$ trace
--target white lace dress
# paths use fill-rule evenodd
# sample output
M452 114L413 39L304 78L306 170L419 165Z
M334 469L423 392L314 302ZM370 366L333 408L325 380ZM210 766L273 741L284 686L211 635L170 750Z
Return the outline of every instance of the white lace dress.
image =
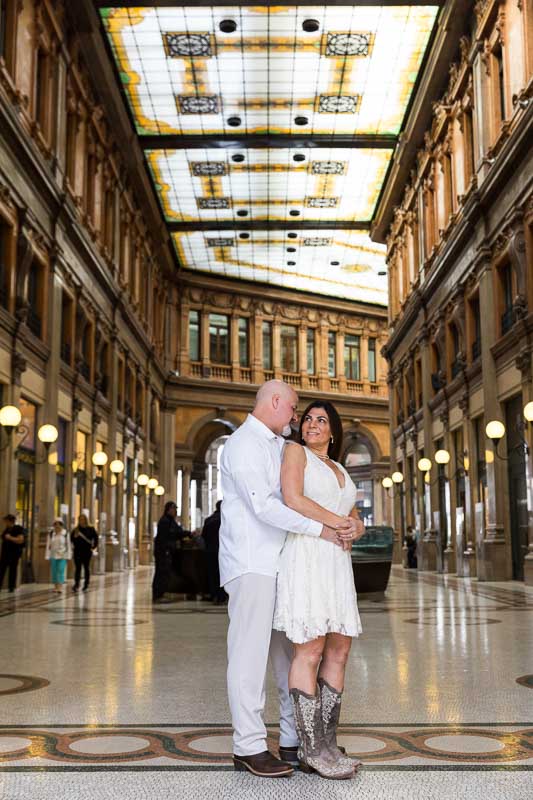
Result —
M304 643L331 632L357 637L362 631L358 608L350 553L320 538L289 532L282 552L277 582L277 593L273 627L286 633L287 637L295 643ZM333 470L306 447L306 462L304 476L304 495L328 510L339 515L349 515L355 504L356 490L352 480L342 465L334 462L344 477L345 484L342 489Z

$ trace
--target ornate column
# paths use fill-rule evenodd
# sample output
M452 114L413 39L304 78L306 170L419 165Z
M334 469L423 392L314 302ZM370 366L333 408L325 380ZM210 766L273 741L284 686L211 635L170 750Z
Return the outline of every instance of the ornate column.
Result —
M276 313L272 325L272 341L273 361L274 379L281 379L282 375L281 362L281 323L278 315Z
M230 360L232 372L232 378L233 382L240 382L240 370L239 347L239 318L238 313L233 312L230 317Z
M317 329L316 343L317 347L317 363L318 385L318 390L329 390L328 363L328 339L329 325L327 316L324 312L320 312L320 316L319 325Z
M436 533L433 527L432 508L436 507L436 496L432 496L431 487L424 480L422 473L418 470L417 465L419 458L419 451L415 447L415 468L417 476L418 494L421 506L423 533L418 544L418 569L434 571L437 565L437 555L436 548L437 544ZM424 456L430 459L434 464L434 450L432 438L432 414L429 404L432 395L431 374L431 360L429 332L424 324L421 333L422 388L423 400L423 430Z
M506 462L494 456L492 462L489 458L486 463L488 508L486 510L487 525L482 540L475 542L478 555L477 572L478 580L503 580L510 579L512 574L510 552L510 533L508 521L508 510L505 505L505 499L508 495ZM485 423L493 419L503 420L503 412L498 397L496 366L491 351L491 346L496 340L496 322L494 313L481 313L481 339L483 343L481 355L483 390L485 413ZM481 309L494 309L495 305L493 274L489 259L489 254L484 254L480 271L479 290ZM492 445L486 440L487 451L492 452Z
M533 451L533 423L526 423L525 436L528 448L525 458L527 493L528 539L528 549L524 561L524 580L526 585L533 586ZM532 383L533 369L533 350L525 346L516 359L516 366L520 370L522 378L522 398L524 406L529 402L533 401L533 387Z
M339 381L339 392L346 392L347 388L347 378L345 374L344 349L345 339L345 326L340 323L336 336L336 376Z
M185 377L190 375L189 342L189 324L190 304L188 290L184 289L178 306L179 312L179 318L180 334L178 367L180 375ZM202 345L202 341L200 341L200 355L203 355ZM199 330L200 340L202 335Z
M264 379L262 355L263 341L262 328L263 318L261 313L256 310L254 317L250 319L250 324L253 328L254 333L253 338L253 344L251 354L252 383L257 384L262 383Z
M368 344L369 340L368 331L366 325L360 337L360 378L364 385L363 390L366 395L370 394L370 388L368 364Z
M303 389L308 388L309 382L307 372L307 325L305 322L301 322L298 331L298 370L300 374L301 385Z
M202 367L202 371L206 376L210 376L210 349L209 326L209 312L203 308L202 309L200 320L200 344Z
M187 531L190 527L190 484L192 472L192 464L184 464L182 468L182 525Z

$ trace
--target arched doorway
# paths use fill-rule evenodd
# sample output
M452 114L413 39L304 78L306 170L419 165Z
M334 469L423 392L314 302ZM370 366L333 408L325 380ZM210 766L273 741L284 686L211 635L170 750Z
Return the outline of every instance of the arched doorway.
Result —
M222 493L220 477L220 460L224 446L229 437L228 433L215 438L208 447L205 454L205 478L202 489L202 499L201 506L203 518L210 515L215 509L216 502L222 498Z
M361 434L352 434L348 441L343 458L343 463L355 484L357 492L356 503L362 518L367 526L377 524L374 493L374 464L376 457L372 444L368 438Z

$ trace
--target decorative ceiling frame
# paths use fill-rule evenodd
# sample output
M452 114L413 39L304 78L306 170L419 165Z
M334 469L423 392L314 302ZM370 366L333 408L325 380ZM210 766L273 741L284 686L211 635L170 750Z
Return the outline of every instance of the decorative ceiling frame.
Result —
M401 125L396 133L329 133L261 132L250 133L217 131L211 130L203 134L191 132L144 133L137 128L139 142L148 160L148 154L159 150L168 152L173 151L219 149L222 159L229 158L228 152L237 149L249 151L260 149L314 149L389 150L392 157L411 105L434 37L439 12L435 11L433 25L422 52L422 56L401 117ZM169 218L168 205L161 198L161 185L152 169L152 177L167 226L172 235L198 232L265 231L314 230L335 231L369 231L372 219L315 219L296 220L275 218L227 219L219 218L233 206L231 199L225 200L219 184L212 201L197 199L199 213L214 213L214 218L194 219L190 216L181 221ZM95 4L98 9L134 9L141 10L172 9L192 10L207 9L252 9L267 8L271 14L270 3L252 5L248 3L217 0L194 2L177 2L173 0L157 0L153 2L125 2L115 3L96 0ZM192 59L191 52L184 52L193 45L201 49L196 54L205 67L206 60L216 54L215 34L202 34L191 31L186 33L171 31L165 34L164 47L168 58ZM202 113L212 119L221 112L220 102L213 92L208 98L203 81L204 95L190 93L176 96L177 112L183 117ZM315 101L314 111L323 114L333 111L335 120L351 115L359 109L361 99L355 95L353 101L341 94L331 93L334 108L329 108L330 102L325 94ZM364 0L363 8L441 8L446 0ZM325 8L356 7L344 0L332 0L318 4L301 0L275 3L275 9L305 8L320 14ZM322 209L336 205L324 189L323 200L313 197L302 198L300 205ZM373 200L373 210L377 207L392 162L392 158L382 178L379 194ZM358 46L357 42L340 42L345 55L358 57L356 51L346 53L346 49ZM366 40L358 45L367 48L366 55L373 45L372 34L365 34ZM359 34L332 33L327 36L358 36ZM341 87L343 69L340 58L337 68L341 74ZM131 115L135 125L135 111L128 102ZM330 45L322 34L322 48ZM271 99L269 92L266 108L270 108ZM178 252L182 266L192 267L185 263ZM194 66L192 72L196 88L196 77ZM189 41L180 42L180 35ZM112 54L112 48L108 42L108 51ZM248 204L259 203L250 199ZM271 204L269 194L266 204ZM329 55L323 49L321 55ZM330 55L339 55L332 51Z

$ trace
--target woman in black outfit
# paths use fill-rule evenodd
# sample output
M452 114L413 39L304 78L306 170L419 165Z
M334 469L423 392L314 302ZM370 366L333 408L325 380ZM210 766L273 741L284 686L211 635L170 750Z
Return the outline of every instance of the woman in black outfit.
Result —
M93 552L97 547L98 543L98 536L94 528L89 525L89 521L86 515L82 513L79 517L78 524L73 530L71 534L71 540L73 547L75 567L75 575L73 591L77 592L79 588L82 566L84 570L84 579L83 592L88 589L90 577L90 563Z
M181 540L190 534L176 521L177 513L177 506L173 501L169 501L165 505L163 514L158 523L154 546L155 572L152 585L153 601L155 602L161 599L165 593L177 590L180 572L179 567L179 550Z

